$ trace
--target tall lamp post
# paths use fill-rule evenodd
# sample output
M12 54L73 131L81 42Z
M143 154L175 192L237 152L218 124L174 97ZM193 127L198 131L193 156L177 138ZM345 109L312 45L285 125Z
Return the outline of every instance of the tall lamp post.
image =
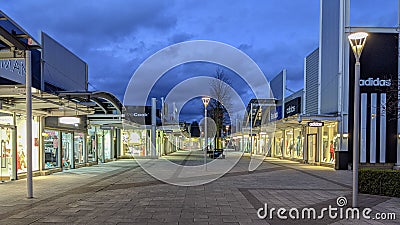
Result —
M204 105L204 128L205 126L204 133L205 142L204 157L204 162L205 168L207 171L207 161L206 163L207 157L208 142L207 125L207 107L209 103L210 99L211 98L207 96L203 96L205 97L202 97L202 101Z
M353 182L352 205L353 208L358 207L358 175L359 153L359 118L360 104L359 106L360 98L360 88L359 84L360 76L360 57L366 41L368 34L364 32L360 32L354 33L348 36L349 41L356 60L355 66L354 91L354 117L353 140Z

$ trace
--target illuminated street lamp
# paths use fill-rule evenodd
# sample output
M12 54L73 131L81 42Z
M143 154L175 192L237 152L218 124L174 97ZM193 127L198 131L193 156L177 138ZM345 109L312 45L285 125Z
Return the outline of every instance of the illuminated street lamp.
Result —
M207 156L208 143L207 128L207 107L210 101L210 97L206 96L202 97L202 99L204 106L204 128L205 126L204 131L205 144L204 155L204 161L205 169L207 170L206 160Z
M359 104L360 100L360 88L359 84L360 76L360 57L366 41L368 34L364 32L360 32L354 33L348 36L349 41L356 60L355 66L354 91L354 118L353 141L353 182L352 205L353 208L358 207L358 175L359 153L359 114L360 108Z

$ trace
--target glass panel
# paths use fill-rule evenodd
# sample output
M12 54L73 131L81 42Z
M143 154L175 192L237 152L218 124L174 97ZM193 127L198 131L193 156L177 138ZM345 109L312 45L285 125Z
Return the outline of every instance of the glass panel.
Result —
M294 129L289 129L285 131L285 154L284 156L288 158L292 158L293 157L294 149L293 131L293 130Z
M45 130L43 135L44 147L45 165L45 169L54 168L59 166L59 162L58 153L60 144L59 131Z
M303 159L303 142L304 138L303 133L301 128L298 128L294 129L294 151L293 158L302 159Z
M22 173L27 171L26 168L26 116L18 115L16 119L17 125L17 153L18 151L17 160L19 165L17 165L17 169L18 173ZM35 171L39 170L39 123L37 119L33 119L35 120L32 120L32 167L33 171Z
M73 144L72 133L70 133L62 132L62 163L64 168L70 168L72 155L73 155Z
M97 145L96 140L96 135L95 128L93 127L88 130L87 144L88 148L88 162L95 162L96 160L96 149Z
M103 162L104 158L103 153L103 130L98 129L97 132L97 144L98 160L99 162Z
M75 152L74 157L75 163L84 163L84 133L75 133L74 136L74 150Z
M105 159L111 159L111 134L110 130L104 130L104 149Z
M277 132L276 131L275 138L275 156L282 156L283 148L283 132L281 131Z
M0 127L0 141L1 145L0 154L0 181L5 180L10 180L11 175L13 166L12 161L12 135L11 133L12 129L10 128L6 128Z
M323 128L323 149L321 152L321 156L322 162L329 163L335 163L335 152L338 147L338 142L339 140L337 134L337 122L333 122L335 123L326 123L324 127Z

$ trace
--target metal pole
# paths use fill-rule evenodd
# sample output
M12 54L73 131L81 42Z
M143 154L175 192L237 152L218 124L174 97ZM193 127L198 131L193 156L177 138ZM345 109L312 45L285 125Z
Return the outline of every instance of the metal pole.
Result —
M151 152L151 156L154 157L156 156L156 98L152 98L151 118Z
M354 118L353 141L353 184L352 203L352 207L354 208L358 207L358 173L359 153L359 115L360 107L359 103L360 97L360 88L359 84L360 74L360 63L358 58L356 58L355 69L355 74L354 101Z
M204 156L204 160L205 170L207 170L207 158L208 142L207 127L207 110L205 106L204 124L205 122L205 133L204 131L205 135L204 137L205 139L205 145Z
M253 103L251 103L250 116L250 156L252 156L252 143L253 145L252 138L252 127L253 121L252 117L253 107Z
M32 170L32 95L31 88L32 90L31 65L31 52L29 51L25 51L26 57L25 55L26 75L26 136L27 168L27 198L33 198L33 191Z

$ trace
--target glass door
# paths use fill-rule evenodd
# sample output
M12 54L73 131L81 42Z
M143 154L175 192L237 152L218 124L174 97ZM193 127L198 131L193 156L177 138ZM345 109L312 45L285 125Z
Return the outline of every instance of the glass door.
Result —
M317 134L309 134L307 137L308 144L307 147L308 145L309 161L310 162L318 162L319 160L318 161L317 142Z
M64 132L62 132L62 144L61 142L62 148L62 167L66 169L73 168L73 165L71 165L73 162L73 137L72 133Z
M0 181L9 180L10 180L12 175L12 171L14 167L12 157L13 157L12 144L13 143L12 132L13 128L5 127L0 126L0 177Z

